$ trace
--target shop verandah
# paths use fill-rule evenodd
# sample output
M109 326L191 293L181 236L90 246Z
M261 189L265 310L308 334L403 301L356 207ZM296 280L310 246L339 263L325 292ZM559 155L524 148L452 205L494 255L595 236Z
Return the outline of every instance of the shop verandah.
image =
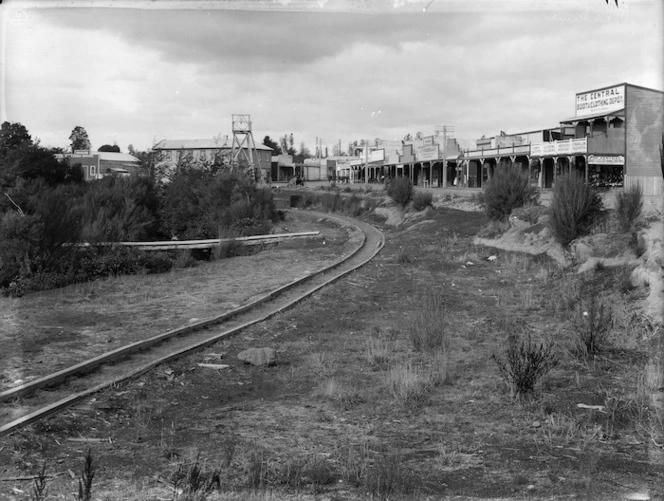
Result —
M528 145L505 147L486 150L466 151L460 163L460 185L471 188L480 188L491 179L496 170L511 165L518 165L526 171L531 184L542 189L551 189L555 182L555 178L565 173L575 172L584 178L586 182L599 187L623 187L624 156L616 154L589 154L589 145L594 138L583 137ZM597 151L606 151L601 145L594 145Z

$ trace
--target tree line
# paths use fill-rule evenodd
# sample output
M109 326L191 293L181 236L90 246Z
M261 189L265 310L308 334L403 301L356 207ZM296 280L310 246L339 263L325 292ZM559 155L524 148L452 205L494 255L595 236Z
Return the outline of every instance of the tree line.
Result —
M145 174L126 177L111 176L85 183L80 165L72 165L68 159L56 159L57 150L42 147L21 124L4 122L0 128L0 289L7 294L21 295L36 290L55 287L120 273L161 272L172 267L177 257L168 253L144 253L128 248L96 244L123 241L218 238L220 234L237 236L268 233L277 215L271 191L257 186L253 179L230 171L220 164L204 165L182 162L165 183L157 179L153 156L148 152L139 156ZM72 149L87 149L89 138L79 130L72 140ZM91 243L91 247L79 247L80 242Z

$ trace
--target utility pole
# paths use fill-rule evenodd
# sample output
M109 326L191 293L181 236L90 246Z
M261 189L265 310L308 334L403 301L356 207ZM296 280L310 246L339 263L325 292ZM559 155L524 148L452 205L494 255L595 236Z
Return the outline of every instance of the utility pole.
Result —
M369 187L368 186L368 140L365 140L365 188Z
M443 151L442 155L443 159L443 178L442 187L445 188L447 187L447 141L448 133L453 134L454 126L444 125L435 125L435 134L438 135L441 131L443 134Z

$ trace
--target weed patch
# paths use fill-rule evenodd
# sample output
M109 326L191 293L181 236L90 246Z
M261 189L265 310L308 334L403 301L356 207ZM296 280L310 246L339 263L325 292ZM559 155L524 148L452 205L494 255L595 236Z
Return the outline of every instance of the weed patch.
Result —
M433 198L432 193L415 190L413 197L413 208L418 211L421 211L432 205Z
M624 233L629 233L635 230L638 221L641 216L643 208L643 191L639 183L626 188L616 196L616 216L619 227Z

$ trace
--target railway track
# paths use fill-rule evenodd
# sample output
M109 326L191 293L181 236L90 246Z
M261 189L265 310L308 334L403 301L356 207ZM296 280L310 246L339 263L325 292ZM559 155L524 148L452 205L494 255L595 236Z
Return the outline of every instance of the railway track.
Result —
M364 237L350 255L313 274L287 284L250 303L222 315L163 333L148 339L130 344L15 388L0 393L0 402L11 410L11 419L0 424L0 437L54 414L108 387L138 376L161 364L192 352L205 348L250 326L263 321L291 307L330 283L357 269L373 258L384 246L384 234L367 223L338 216L322 215L355 226L363 233Z

